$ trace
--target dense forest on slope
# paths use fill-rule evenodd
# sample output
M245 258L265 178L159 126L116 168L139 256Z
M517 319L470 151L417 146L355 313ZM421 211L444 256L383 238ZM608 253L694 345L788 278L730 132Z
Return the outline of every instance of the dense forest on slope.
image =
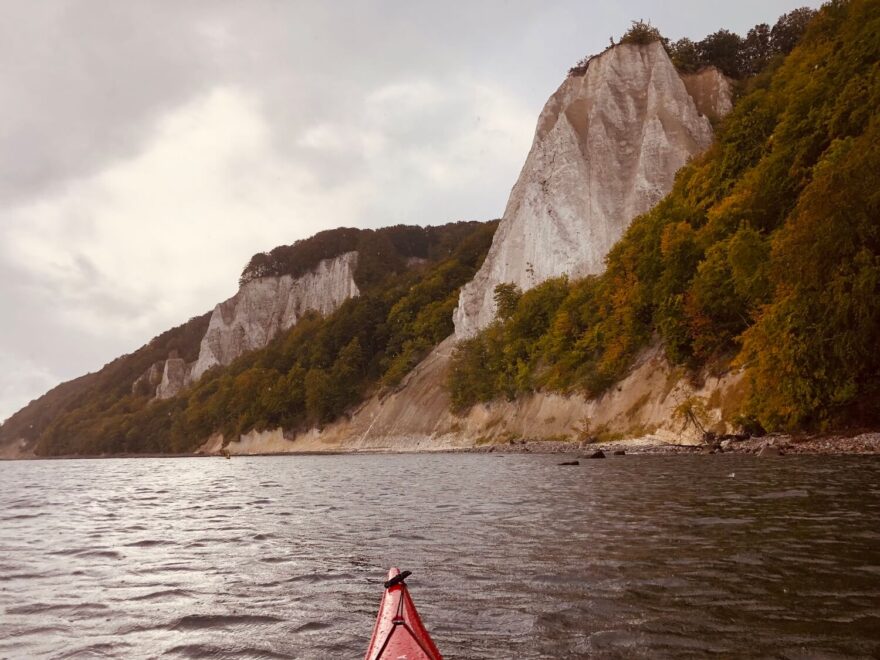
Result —
M608 256L606 273L577 281L553 279L523 294L508 284L497 287L498 321L478 336L459 345L448 380L454 404L460 409L501 396L512 397L535 389L582 390L597 396L626 373L638 351L659 337L672 363L721 370L732 364L745 367L750 394L742 412L742 423L773 429L817 429L880 422L880 191L880 4L874 0L852 0L827 3L810 23L799 44L784 60L770 59L766 70L746 82L742 97L719 128L715 145L679 173L673 191L653 210L637 219Z
M325 318L311 313L261 351L249 352L227 367L214 367L196 384L173 399L157 400L130 387L135 378L152 363L150 359L121 358L94 376L113 387L61 385L58 390L79 389L74 399L55 409L33 404L17 415L42 414L48 422L39 429L37 451L43 455L180 452L194 450L208 435L219 431L230 437L254 429L300 429L333 420L374 390L394 387L436 344L453 332L452 313L457 301L459 287L471 279L488 251L497 223L468 222L427 228L399 226L380 230L334 230L300 242L293 258L287 248L275 252L284 274L298 272L297 258L316 262L349 250L352 245L373 250L359 259L359 270L365 263L369 275L360 279L361 295L345 302L336 312ZM23 425L14 417L0 429L4 438L21 437ZM193 360L199 348L197 338L194 351L179 349L182 358ZM407 266L406 262L415 257L426 261ZM207 316L195 320L207 326ZM125 370L112 368L121 361Z

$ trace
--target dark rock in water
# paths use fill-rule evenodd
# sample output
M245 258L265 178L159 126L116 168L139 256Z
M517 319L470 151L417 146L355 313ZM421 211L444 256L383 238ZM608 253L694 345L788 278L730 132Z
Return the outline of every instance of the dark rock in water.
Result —
M622 456L626 454L625 450L621 449L613 451L613 455L618 456Z
M602 459L607 458L602 450L598 450L589 456L590 459Z
M757 454L758 457L776 457L784 455L782 451L779 448L771 446L764 446Z
M563 466L578 465L580 464L578 460L574 460L572 461L567 461L559 463L558 464L558 465Z

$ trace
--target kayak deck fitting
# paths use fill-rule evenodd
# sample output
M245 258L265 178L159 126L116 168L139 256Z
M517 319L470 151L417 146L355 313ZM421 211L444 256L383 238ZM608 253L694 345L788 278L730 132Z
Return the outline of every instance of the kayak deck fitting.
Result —
M390 568L377 619L366 655L364 660L442 660L442 656L430 636L420 618L404 580L412 573L408 571L400 572L398 568Z

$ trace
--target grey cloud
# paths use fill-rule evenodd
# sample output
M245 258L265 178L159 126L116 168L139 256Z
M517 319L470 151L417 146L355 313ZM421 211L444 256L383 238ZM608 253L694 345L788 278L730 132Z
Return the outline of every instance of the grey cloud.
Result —
M203 42L194 36L193 17L177 16L170 12L149 11L149 3L71 2L19 3L5 3L0 21L0 109L0 199L12 201L40 194L70 178L79 178L137 151L156 117L210 83L212 66Z

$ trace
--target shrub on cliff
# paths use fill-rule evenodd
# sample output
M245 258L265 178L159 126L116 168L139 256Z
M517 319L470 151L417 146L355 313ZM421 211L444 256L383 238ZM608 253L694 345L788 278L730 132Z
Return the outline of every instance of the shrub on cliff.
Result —
M630 27L620 39L620 43L630 43L642 45L651 43L661 40L662 36L657 28L651 25L650 21L639 20L632 22Z

